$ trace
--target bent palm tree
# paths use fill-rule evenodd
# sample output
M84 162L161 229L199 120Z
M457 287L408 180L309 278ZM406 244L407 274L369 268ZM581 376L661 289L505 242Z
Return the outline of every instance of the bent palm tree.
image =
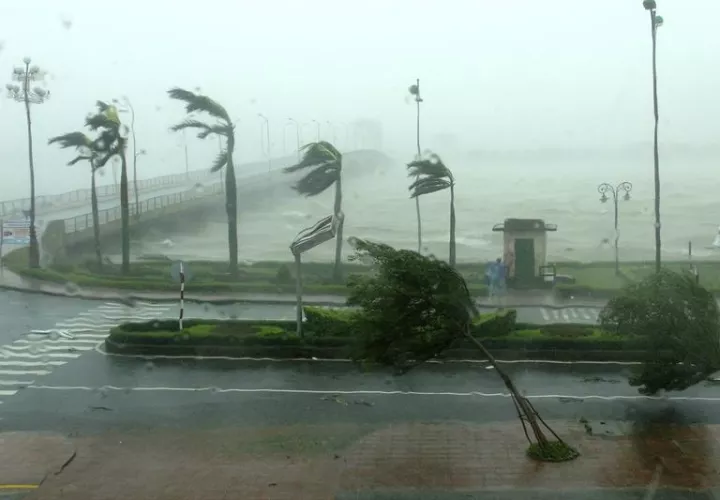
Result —
M93 142L88 136L81 132L73 132L49 139L48 144L53 144L57 143L61 148L76 148L78 155L74 159L67 163L67 165L74 165L79 162L85 160L90 163L91 181L91 206L93 226L93 231L95 250L98 268L102 270L102 257L100 239L100 230L98 202L96 188L96 179L95 175L99 168L96 165L95 161L97 154L93 149Z
M335 260L333 272L333 279L339 282L342 278L342 255L344 216L342 212L342 187L341 183L342 165L342 155L331 143L324 141L310 143L301 148L304 152L301 161L295 165L285 168L284 172L291 173L306 169L311 170L292 186L300 194L307 197L317 196L334 184L335 188L334 207L333 213L338 217L338 225L336 235L336 241Z
M450 169L446 167L438 155L432 153L429 158L415 161L408 164L408 176L415 179L409 187L411 194L411 198L417 198L424 195L447 189L450 189L450 230L449 253L449 263L453 268L456 263L456 250L455 231L456 221L454 205L454 189L455 183L454 178Z
M211 169L213 173L225 168L225 182L226 210L228 222L229 270L232 275L236 276L238 272L237 210L237 186L233 160L233 155L235 143L234 125L224 107L209 97L204 95L179 88L173 88L167 92L170 98L184 102L187 114L202 112L217 120L213 125L189 118L171 128L172 131L181 131L189 128L198 129L197 138L204 139L212 135L225 138L226 149L221 149Z
M95 154L94 164L96 169L104 167L111 158L119 157L121 161L120 197L121 213L121 230L122 264L121 269L123 274L128 274L130 270L130 260L129 201L126 150L129 133L129 127L121 123L117 108L102 101L96 101L97 112L86 117L86 125L90 130L99 132L98 137L93 141L91 149Z

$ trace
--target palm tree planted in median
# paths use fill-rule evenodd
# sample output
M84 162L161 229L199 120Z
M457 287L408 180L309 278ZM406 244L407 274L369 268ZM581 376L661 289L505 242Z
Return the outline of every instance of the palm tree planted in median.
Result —
M301 148L303 155L299 163L285 168L283 172L290 173L301 171L308 171L302 178L297 181L293 187L300 194L307 197L317 196L332 186L335 186L333 214L338 218L338 223L336 235L336 241L335 260L333 272L333 279L339 282L342 278L342 253L344 218L342 211L342 187L341 183L342 171L342 154L330 143L325 141L310 143Z
M102 168L111 160L120 159L121 165L120 195L121 217L122 264L121 269L123 274L128 274L130 270L130 232L129 225L130 221L129 204L128 178L126 152L127 144L130 131L128 126L121 123L117 107L98 100L96 104L97 112L86 117L86 126L91 130L98 133L98 137L94 141L91 148L95 157L94 162L96 170Z
M450 230L449 253L449 263L453 268L456 263L456 250L455 231L456 221L454 205L454 191L455 181L452 173L448 167L446 167L438 155L434 154L430 154L427 158L414 161L408 164L408 176L414 179L409 188L411 194L411 198L415 198L447 189L450 191Z
M96 174L99 169L96 163L97 153L94 149L94 141L84 133L77 131L54 137L48 140L48 144L58 144L62 149L70 148L74 148L78 155L67 164L71 166L83 161L88 161L90 165L91 181L91 203L94 243L98 269L102 270L102 260L98 201L96 187Z
M209 97L204 95L179 88L174 88L168 91L170 98L184 102L186 111L188 115L198 112L205 113L216 121L212 123L206 123L189 117L181 123L171 127L171 131L181 131L187 129L198 129L197 138L204 139L212 135L225 138L226 148L220 151L211 169L213 173L225 168L225 181L226 211L228 219L229 259L229 272L235 277L238 273L237 203L237 186L233 160L233 155L235 144L235 127L225 108Z

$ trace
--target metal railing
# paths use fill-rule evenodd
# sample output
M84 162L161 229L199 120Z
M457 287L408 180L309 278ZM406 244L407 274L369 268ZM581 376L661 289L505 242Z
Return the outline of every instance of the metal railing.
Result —
M179 174L173 174L146 179L138 180L138 190L183 184L189 182L199 182L218 175L210 173L208 169ZM91 191L88 187L56 195L36 195L36 210L46 207L86 201L91 200ZM30 197L6 201L0 201L0 217L4 217L30 209ZM119 184L97 186L96 191L99 198L119 195ZM130 180L128 188L132 191L135 184Z
M197 188L192 188L184 192L158 196L142 201L137 205L131 200L129 205L129 209L132 223L135 215L149 212L196 199L218 195L223 192L223 184L213 184L208 187ZM70 218L64 219L65 227L65 233L72 233L84 230L93 227L92 213L87 213L82 215ZM99 211L99 225L106 224L121 219L121 206L117 206Z

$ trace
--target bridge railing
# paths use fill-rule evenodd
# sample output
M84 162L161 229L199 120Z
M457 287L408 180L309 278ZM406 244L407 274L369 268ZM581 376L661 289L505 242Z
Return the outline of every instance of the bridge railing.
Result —
M172 174L146 179L138 180L138 190L181 184L187 182L196 182L204 180L212 175L208 169L179 174ZM36 196L36 206L38 207L67 204L77 202L89 201L91 197L91 191L88 187L56 195L42 195ZM30 197L5 201L0 201L0 217L5 217L30 208ZM99 198L119 195L119 185L118 184L99 186L95 189ZM129 181L129 188L134 189L134 183Z
M223 189L223 184L216 183L209 186L191 188L184 192L158 196L144 200L136 205L131 199L129 206L130 216L149 212L170 206L180 204L194 199L212 196L222 193ZM87 213L75 217L64 219L65 227L65 233L72 233L93 227L92 213ZM117 206L99 211L99 222L101 225L121 219L121 206Z

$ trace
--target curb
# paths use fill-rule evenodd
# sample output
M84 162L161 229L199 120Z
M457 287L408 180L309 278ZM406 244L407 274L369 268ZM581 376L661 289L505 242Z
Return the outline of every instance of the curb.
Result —
M255 345L249 346L195 346L189 345L175 346L117 342L108 337L104 342L105 353L113 355L140 357L149 356L173 358L194 357L228 359L269 359L291 361L321 361L348 360L350 345L342 347L312 346ZM527 360L540 361L571 362L577 361L615 363L641 362L646 352L641 350L598 350L552 349L491 348L498 362L514 362ZM439 362L458 361L488 361L479 350L472 348L455 348L448 351L434 360Z
M141 295L131 292L127 294L99 292L93 293L75 293L44 289L36 289L19 286L0 284L0 289L22 293L35 294L84 300L106 301L117 300L122 302L137 301L143 301L157 303L176 302L180 299L173 297L161 296ZM214 298L199 296L185 295L184 301L194 303L206 303L220 305L243 304L274 305L294 305L296 300L279 299L225 298ZM580 308L602 309L605 305L576 303L561 304L517 303L508 303L501 305L490 304L476 301L477 306L482 309L519 308L542 308L553 309ZM303 299L303 305L329 307L346 307L343 297L338 296L338 300L316 300L310 295Z

